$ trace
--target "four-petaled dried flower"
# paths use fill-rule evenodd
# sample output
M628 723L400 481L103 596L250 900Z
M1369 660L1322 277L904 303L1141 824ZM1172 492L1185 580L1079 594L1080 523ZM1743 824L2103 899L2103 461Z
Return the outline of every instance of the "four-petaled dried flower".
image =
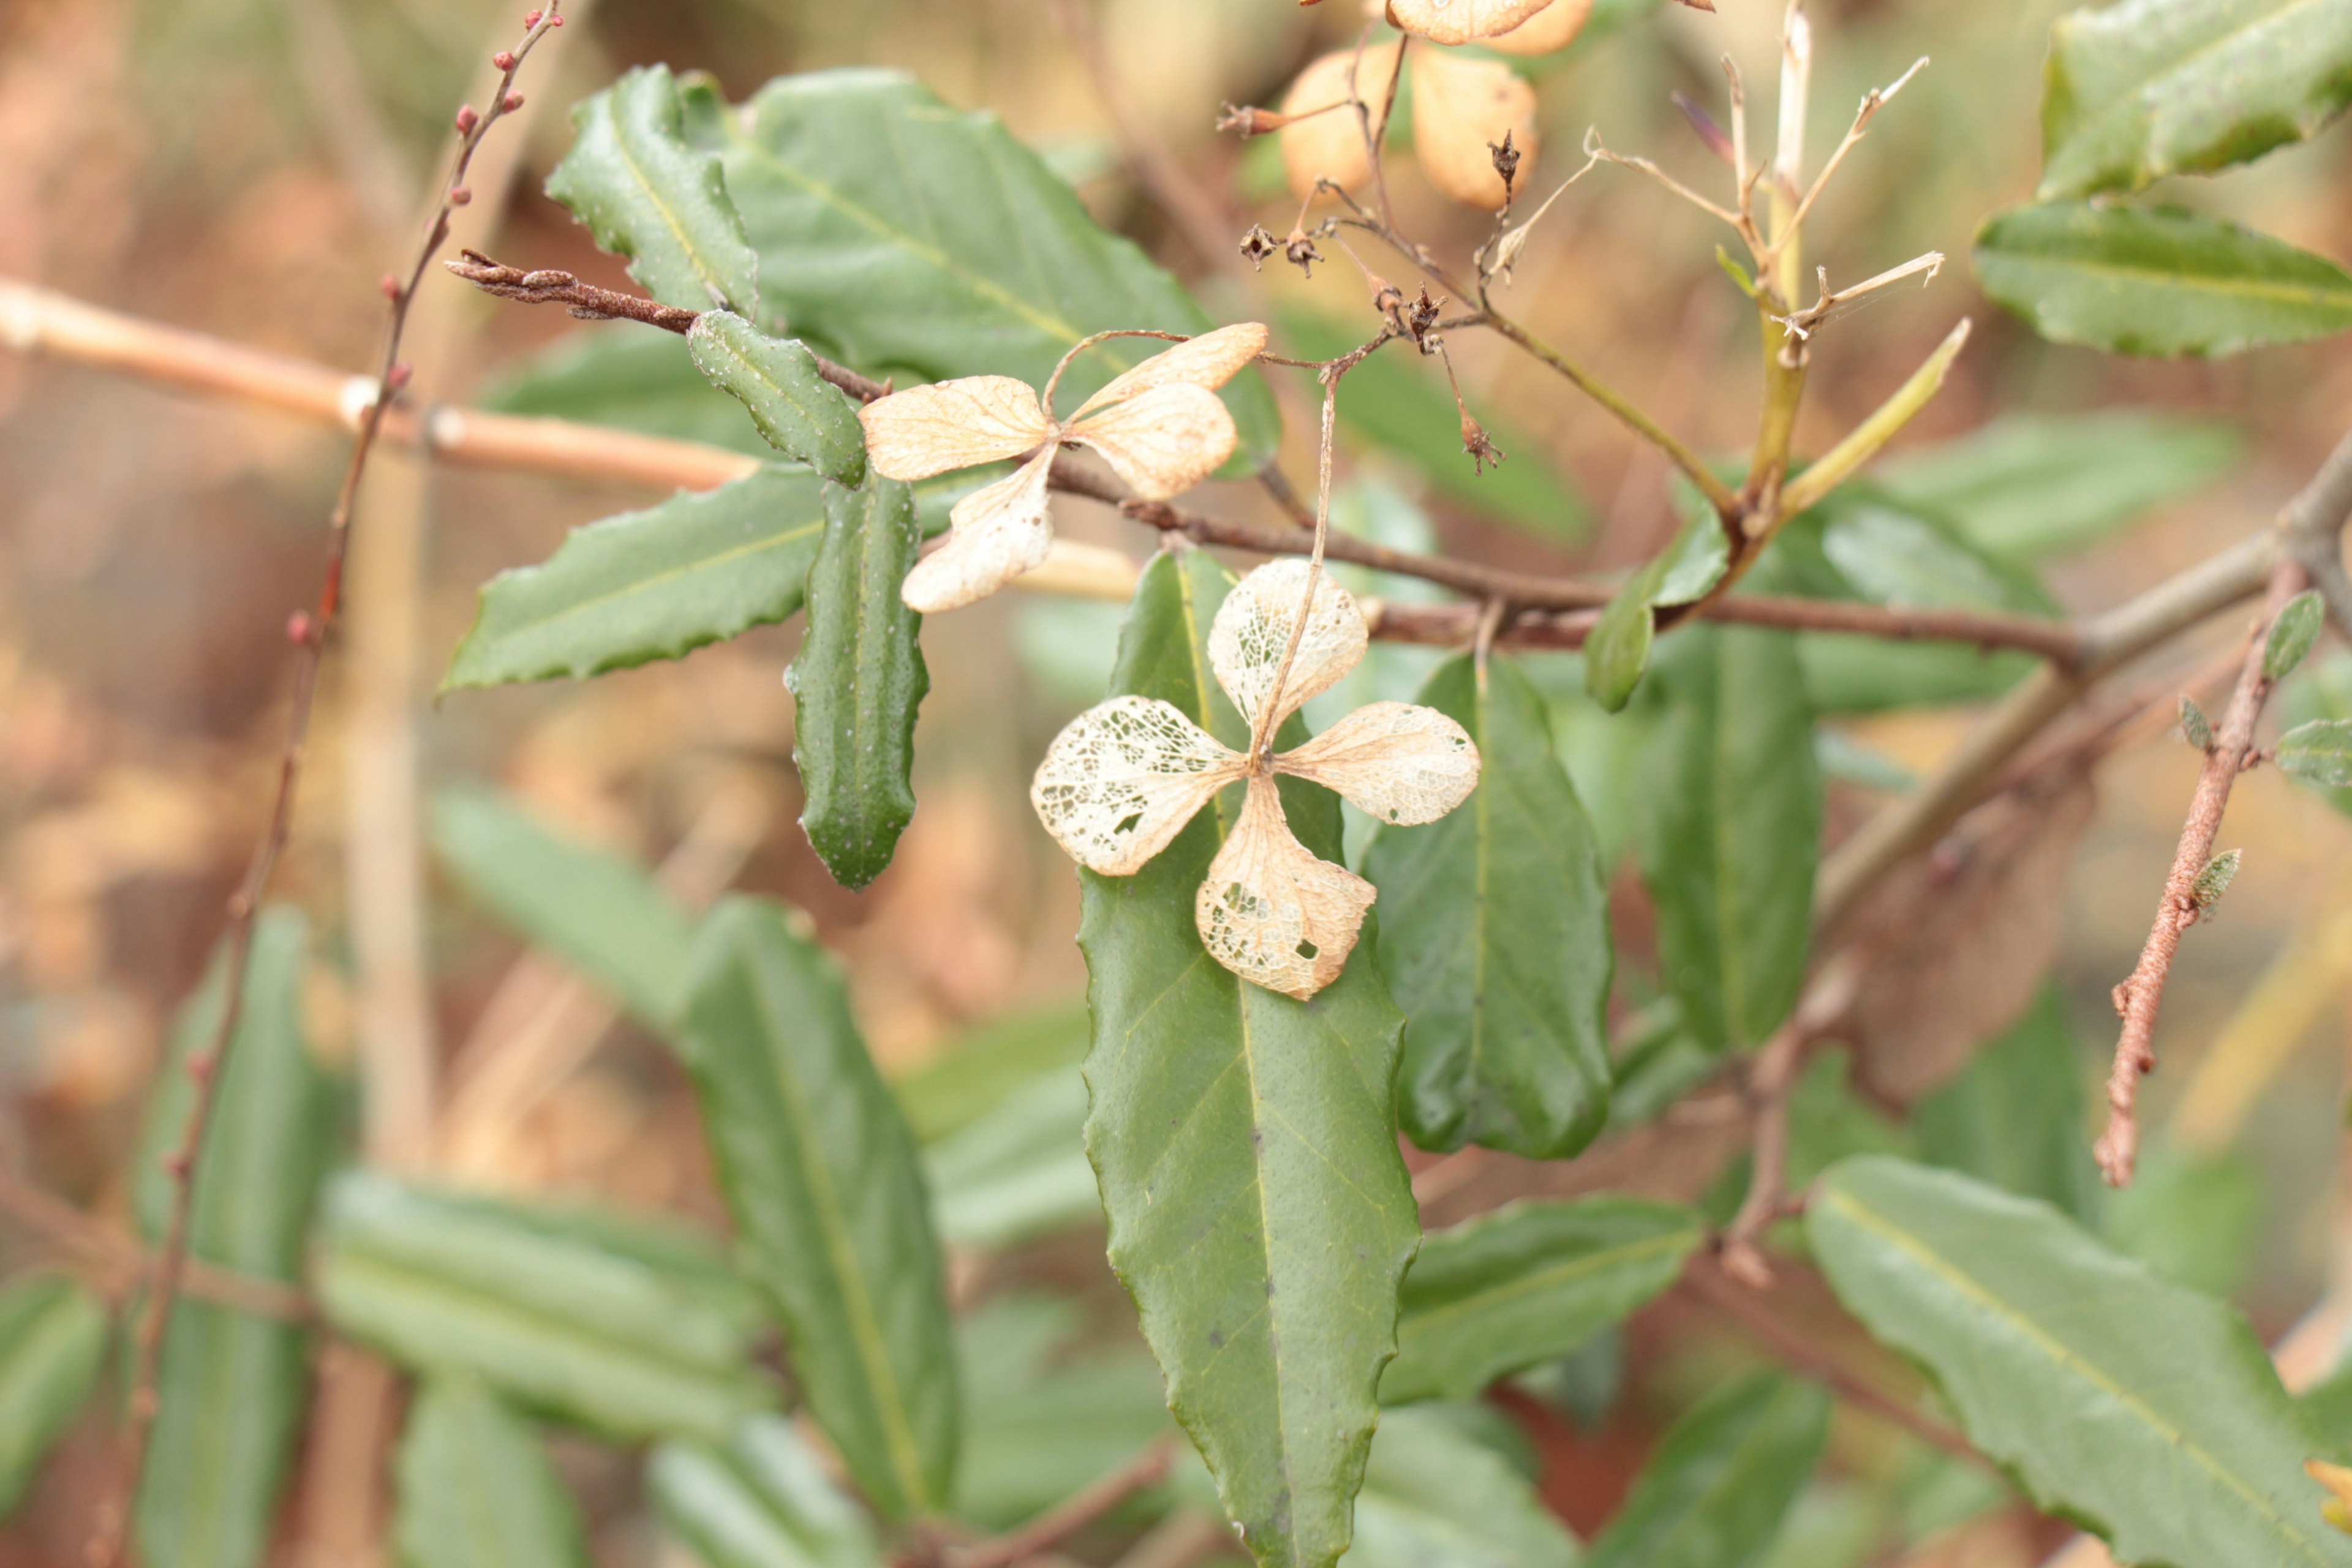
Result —
M1440 316L1441 309L1439 302L1432 298L1425 282L1405 315L1405 324L1418 350L1425 356L1433 351L1431 334Z
M1241 242L1239 247L1242 254L1253 263L1254 270L1261 268L1264 260L1282 248L1272 234L1261 225L1253 225Z
M1315 246L1312 237L1296 225L1285 242L1285 257L1290 263L1298 267L1305 277L1311 278L1311 264L1325 259Z
M1364 656L1369 634L1363 614L1347 593L1319 573L1293 656L1292 635L1307 597L1309 563L1291 558L1256 568L1236 586L1214 616L1208 643L1212 669L1257 739L1246 754L1227 749L1167 701L1133 695L1113 698L1081 715L1058 735L1036 773L1030 798L1047 829L1081 865L1104 875L1132 875L1157 855L1225 784L1245 780L1244 805L1196 896L1196 925L1211 956L1249 983L1306 1000L1342 971L1376 891L1369 882L1310 853L1289 830L1275 780L1283 773L1323 783L1383 823L1419 824L1440 818L1467 797L1477 783L1481 760L1474 742L1455 721L1430 708L1383 700L1353 711L1303 745L1276 755L1270 738L1302 703L1340 680Z
M1064 444L1095 448L1142 500L1164 500L1193 486L1223 463L1238 440L1233 418L1214 391L1264 350L1267 332L1261 323L1241 323L1187 340L1119 374L1085 402L1067 421L1058 421L1036 391L1019 380L995 375L963 377L884 396L866 405L860 415L873 467L887 478L910 480L1034 452L1014 473L969 494L952 507L948 540L910 571L900 591L907 605L925 614L955 608L982 598L1044 561L1052 542L1045 487L1052 459Z

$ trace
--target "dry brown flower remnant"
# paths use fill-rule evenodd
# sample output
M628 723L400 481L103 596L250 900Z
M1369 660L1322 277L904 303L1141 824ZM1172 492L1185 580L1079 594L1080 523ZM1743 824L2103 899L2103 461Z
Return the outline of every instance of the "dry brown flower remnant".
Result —
M1271 737L1302 703L1336 684L1363 658L1368 625L1355 600L1310 562L1291 558L1255 568L1229 594L1212 624L1208 657L1216 679L1250 726L1253 742L1245 753L1225 747L1166 700L1130 695L1114 698L1078 716L1055 739L1034 780L1031 799L1046 828L1079 863L1102 875L1130 876L1159 854L1224 784L1245 780L1243 809L1196 895L1196 925L1211 957L1246 981L1304 1001L1340 974L1376 893L1370 883L1310 853L1289 830L1275 780L1284 773L1323 784L1385 824L1412 825L1436 820L1462 803L1477 784L1481 762L1475 743L1456 721L1426 706L1382 700L1355 710L1302 745L1276 755Z
M1268 334L1261 323L1238 323L1187 340L1119 374L1087 399L1066 422L1053 418L1050 401L1060 376L1077 353L1114 333L1099 334L1071 348L1042 393L1014 378L992 375L962 377L880 397L860 411L872 466L886 477L908 481L1032 453L1018 470L964 497L952 507L947 542L919 561L901 586L905 604L923 614L956 608L986 596L1044 561L1054 538L1048 517L1047 476L1054 458L1064 445L1085 445L1098 452L1140 499L1164 500L1193 486L1221 465L1238 442L1233 417L1214 391L1263 351Z

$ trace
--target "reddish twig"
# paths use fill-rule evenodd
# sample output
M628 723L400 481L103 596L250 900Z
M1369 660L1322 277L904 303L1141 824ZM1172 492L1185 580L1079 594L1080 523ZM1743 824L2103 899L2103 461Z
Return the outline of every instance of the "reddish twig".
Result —
M181 1137L166 1165L172 1178L172 1202L154 1274L134 1335L134 1368L122 1444L119 1497L102 1508L88 1554L94 1564L121 1564L128 1552L130 1500L138 1482L156 1409L161 1347L173 1302L186 1276L196 1169L215 1097L241 1018L244 984L260 900L289 836L324 647L342 602L342 580L357 492L387 411L409 375L398 354L415 291L449 232L452 212L471 199L464 181L475 153L499 118L523 106L513 86L525 58L562 19L557 3L530 14L522 40L502 61L502 79L487 112L463 107L457 117L460 141L443 195L405 279L387 279L390 316L372 397L361 415L351 457L330 518L328 555L315 608L290 620L288 631L297 648L292 700L269 825L228 905L228 961L222 1014L205 1050L188 1063L196 1088Z
M61 1251L85 1259L92 1273L103 1276L102 1286L108 1296L121 1297L155 1275L157 1259L135 1240L0 1167L0 1208ZM315 1321L315 1308L303 1290L279 1282L217 1267L192 1258L184 1263L183 1293L221 1305L298 1323Z
M1015 1568L1100 1519L1132 1496L1159 1483L1166 1475L1176 1456L1175 1438L1167 1436L1152 1441L1126 1462L1020 1528L950 1557L950 1568Z
M1788 1020L1760 1049L1746 1074L1745 1092L1755 1110L1750 1184L1741 1205L1721 1238L1719 1255L1723 1270L1751 1289L1768 1289L1773 1279L1759 1246L1766 1229L1790 1210L1786 1186L1790 1101L1811 1050L1833 1029L1853 1005L1861 976L1861 960L1851 951L1832 958L1807 986Z
M2126 1185L2133 1174L2138 1138L2135 1111L2138 1079L2156 1067L2152 1033L2168 971L2184 933L2204 913L2208 901L2199 897L2199 881L2213 855L2213 847L2236 776L2254 763L2253 732L2273 684L2265 668L2266 633L2280 608L2306 584L2307 574L2301 562L2287 554L2273 569L2265 608L2251 630L2239 678L2204 763L2148 939L2132 974L2114 989L2114 1002L2123 1021L2106 1088L2110 1117L2095 1152L2110 1185Z

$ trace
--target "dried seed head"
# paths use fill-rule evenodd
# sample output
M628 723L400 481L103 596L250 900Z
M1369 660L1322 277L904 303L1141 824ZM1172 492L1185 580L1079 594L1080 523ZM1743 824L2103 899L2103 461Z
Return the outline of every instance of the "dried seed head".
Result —
M1284 243L1285 258L1291 264L1298 267L1304 276L1311 279L1313 264L1324 259L1312 239L1302 228L1295 226Z
M1403 331L1402 317L1405 302L1402 290L1381 276L1368 273L1366 280L1374 311L1396 322L1399 331Z
M1506 460L1507 454L1495 444L1465 405L1460 416L1461 433L1465 451L1473 457L1475 470L1481 475L1485 466L1490 462L1498 467Z
M1433 185L1449 198L1493 211L1507 205L1509 189L1489 148L1509 137L1517 154L1533 159L1538 148L1535 90L1502 63L1424 49L1417 57L1414 137L1417 158Z
M1433 332L1441 313L1440 302L1431 297L1427 285L1423 283L1420 288L1418 295L1405 313L1404 323L1419 351L1425 355L1434 351L1435 342Z
M1254 270L1261 269L1263 261L1283 248L1273 235L1261 225L1253 225L1241 242L1239 247L1242 254L1253 262Z
M1440 44L1454 45L1490 38L1519 27L1547 7L1548 0L1387 0L1386 17L1392 26Z
M1486 47L1518 56L1544 55L1566 47L1584 26L1592 8L1592 0L1552 0L1517 26L1481 40Z
M1507 127L1500 144L1491 142L1487 144L1492 167L1503 182L1507 206L1512 191L1517 168L1522 155L1516 147L1512 130Z
M1374 143L1381 138L1397 54L1392 47L1337 50L1318 58L1302 70L1285 97L1280 110L1286 121L1278 132L1288 184L1295 197L1304 202L1317 194L1318 178L1343 188L1360 187L1371 174L1363 121L1349 100L1349 78L1353 73L1356 97L1368 108Z

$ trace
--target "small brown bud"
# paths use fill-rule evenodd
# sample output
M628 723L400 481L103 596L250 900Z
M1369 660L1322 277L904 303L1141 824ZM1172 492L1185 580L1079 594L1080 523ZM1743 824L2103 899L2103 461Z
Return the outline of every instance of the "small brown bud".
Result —
M1324 259L1308 235L1296 226L1285 241L1285 253L1287 260L1299 268L1305 277L1312 278L1311 264Z
M1270 232L1261 225L1254 225L1244 237L1239 247L1240 252L1253 263L1254 270L1262 268L1263 261L1282 247Z
M516 63L516 57L511 51L500 50L492 56L492 65L502 72L513 69Z
M1507 128L1499 143L1486 142L1494 170L1503 182L1507 206L1522 155L1514 144L1512 129Z
M215 1058L209 1054L199 1053L190 1056L184 1066L190 1079L201 1084L210 1079L215 1065Z
M1405 319L1406 328L1411 333L1417 347L1424 355L1433 351L1431 334L1440 314L1440 303L1432 298L1425 283L1421 286L1417 299L1412 302Z
M448 194L448 199L453 205L461 206L468 205L473 196L468 186L460 184L451 188Z
M525 99L521 93L509 91L502 100L501 105L503 112L511 113L519 110L524 106Z
M185 1180L190 1173L191 1163L186 1156L174 1152L164 1157L163 1163L164 1169L174 1180Z
M1389 281L1376 274L1367 274L1367 284L1370 293L1372 307L1378 314L1396 320L1402 330L1402 314L1405 301L1401 290Z
M393 274L385 273L380 280L379 288L387 300L396 302L403 297L403 288L398 279Z
M1221 112L1213 128L1219 132L1235 132L1244 140L1276 131L1290 122L1290 115L1255 106L1239 106L1227 102L1221 105Z
M470 134L479 123L479 114L470 103L461 105L455 117L455 126L459 134Z
M1498 468L1506 459L1507 454L1496 446L1475 419L1465 408L1461 415L1461 431L1465 452L1473 457L1475 472L1483 475L1484 468L1490 462Z

